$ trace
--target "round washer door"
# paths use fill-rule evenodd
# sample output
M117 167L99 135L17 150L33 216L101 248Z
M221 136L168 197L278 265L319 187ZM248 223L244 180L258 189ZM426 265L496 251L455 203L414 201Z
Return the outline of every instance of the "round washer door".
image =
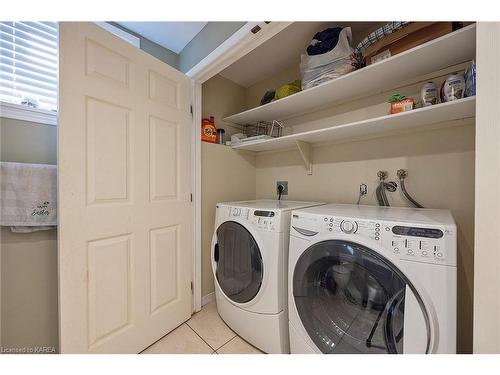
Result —
M213 258L215 262L215 276L218 284L226 296L232 301L238 303L246 303L251 301L257 294L261 288L263 277L263 265L261 253L256 241L250 232L243 226L238 223L231 221L221 223L216 232L217 240L213 250L214 251Z
M418 340L422 352L427 353L430 349L430 320L421 298L414 287L406 277L396 266L376 252L360 244L341 240L328 240L312 245L301 255L296 264L293 275L293 296L299 317L308 335L322 353L353 353L357 354L370 353L403 353L406 340ZM405 318L411 320L412 328L408 331L415 332L415 323L418 333L405 337ZM411 313L405 313L405 302L411 306ZM412 342L411 347L417 346Z

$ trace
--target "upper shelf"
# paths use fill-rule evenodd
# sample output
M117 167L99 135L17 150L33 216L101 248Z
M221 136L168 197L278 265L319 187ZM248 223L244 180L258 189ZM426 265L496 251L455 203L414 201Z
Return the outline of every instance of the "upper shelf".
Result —
M392 87L397 84L428 73L471 60L475 58L476 38L476 25L472 24L459 30L438 38L377 63L373 64L320 85L270 103L224 118L224 121L242 125L254 123L258 121L284 120L311 112L316 109L337 103L350 98L354 98L364 93L381 92Z
M421 108L406 112L378 117L320 129L303 132L271 139L246 142L232 146L233 148L254 151L266 151L292 148L297 145L297 141L308 144L327 142L336 142L340 141L371 138L385 135L418 130L430 129L443 123L475 117L475 96L463 99Z

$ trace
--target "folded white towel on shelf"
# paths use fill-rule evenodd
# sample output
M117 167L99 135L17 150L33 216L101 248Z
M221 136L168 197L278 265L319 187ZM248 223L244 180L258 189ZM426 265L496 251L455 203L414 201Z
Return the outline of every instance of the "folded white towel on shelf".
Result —
M57 225L57 166L53 165L4 162L0 162L0 202L1 220L0 225L5 226L10 226L13 232L22 232L20 233L50 229Z

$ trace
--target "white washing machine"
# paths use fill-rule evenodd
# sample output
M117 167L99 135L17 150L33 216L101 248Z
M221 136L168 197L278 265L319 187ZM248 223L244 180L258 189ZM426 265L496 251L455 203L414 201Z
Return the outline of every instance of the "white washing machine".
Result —
M457 277L456 226L450 211L443 210L346 205L331 205L292 211L289 256L289 324L291 352L296 353L456 353L456 313Z
M320 204L321 203L271 200L258 200L256 201L221 203L217 204L215 230L212 241L212 268L214 273L217 308L222 319L241 337L263 351L269 353L289 353L288 319L287 308L287 277L289 232L291 210Z

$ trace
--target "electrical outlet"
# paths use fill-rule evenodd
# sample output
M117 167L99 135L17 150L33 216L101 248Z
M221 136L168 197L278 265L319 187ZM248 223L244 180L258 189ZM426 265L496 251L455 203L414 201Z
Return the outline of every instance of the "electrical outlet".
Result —
M276 184L276 194L279 194L278 187L280 185L282 185L284 188L282 195L288 195L288 181L277 181Z

